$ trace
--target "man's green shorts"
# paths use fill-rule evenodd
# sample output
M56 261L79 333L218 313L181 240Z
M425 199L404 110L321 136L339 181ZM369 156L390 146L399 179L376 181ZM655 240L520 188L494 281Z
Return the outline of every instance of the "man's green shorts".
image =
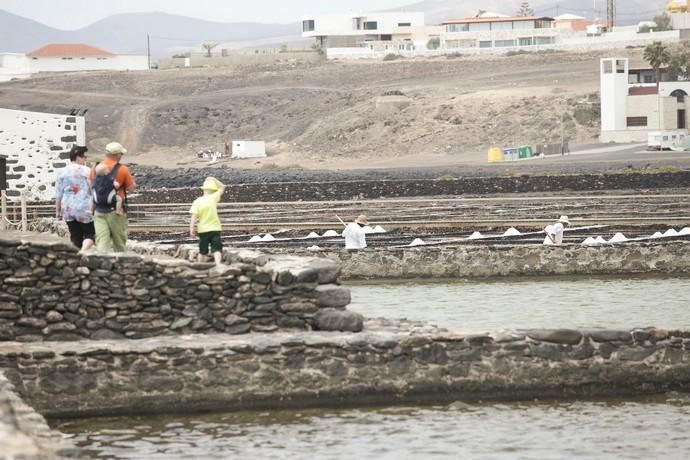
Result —
M217 231L198 233L199 239L199 253L205 255L209 253L209 244L212 252L222 252L221 232Z

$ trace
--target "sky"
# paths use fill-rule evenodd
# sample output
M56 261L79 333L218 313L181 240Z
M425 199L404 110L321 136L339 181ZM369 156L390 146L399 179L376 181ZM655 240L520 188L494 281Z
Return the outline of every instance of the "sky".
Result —
M420 0L4 0L3 0L0 0L0 9L14 14L32 19L52 27L65 30L79 29L108 16L121 13L158 11L220 22L238 22L242 21L272 23L289 23L298 21L305 15L340 13L352 11L375 11L415 3Z

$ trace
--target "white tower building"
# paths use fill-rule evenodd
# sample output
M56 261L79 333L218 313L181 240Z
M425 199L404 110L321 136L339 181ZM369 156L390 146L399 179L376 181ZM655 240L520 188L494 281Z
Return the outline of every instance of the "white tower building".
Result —
M600 60L600 90L601 112L601 130L603 135L606 131L621 131L627 129L626 116L627 118L627 109L629 60L626 58L606 58Z

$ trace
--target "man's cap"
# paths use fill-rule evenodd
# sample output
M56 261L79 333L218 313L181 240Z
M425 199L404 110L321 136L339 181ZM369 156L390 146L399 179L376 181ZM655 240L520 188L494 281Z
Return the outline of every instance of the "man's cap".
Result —
M368 220L366 215L360 215L355 219L355 223L363 225L368 225Z
M120 143L116 142L112 142L108 144L107 144L105 149L108 155L109 154L123 154L127 152L127 151Z
M570 224L570 222L567 215L563 215L559 217L559 222L562 223Z

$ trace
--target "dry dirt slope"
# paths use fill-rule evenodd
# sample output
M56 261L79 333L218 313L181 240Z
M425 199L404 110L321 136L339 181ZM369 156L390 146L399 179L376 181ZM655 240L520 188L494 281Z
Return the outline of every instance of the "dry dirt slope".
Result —
M26 81L0 84L0 107L62 112L73 107L87 107L87 137L92 147L99 148L108 140L119 139L136 155L138 161L173 166L176 162L190 158L200 148L222 149L223 143L233 139L266 140L271 156L306 165L316 162L327 168L330 162L391 159L393 165L405 155L447 155L457 160L483 159L489 145L511 145L559 140L562 133L573 143L593 143L599 130L598 105L598 59L611 53L544 53L504 57L469 57L403 60L387 62L327 62L317 65L283 65L221 69L187 69L145 72L85 73L42 76ZM640 50L626 50L622 53L639 60Z

